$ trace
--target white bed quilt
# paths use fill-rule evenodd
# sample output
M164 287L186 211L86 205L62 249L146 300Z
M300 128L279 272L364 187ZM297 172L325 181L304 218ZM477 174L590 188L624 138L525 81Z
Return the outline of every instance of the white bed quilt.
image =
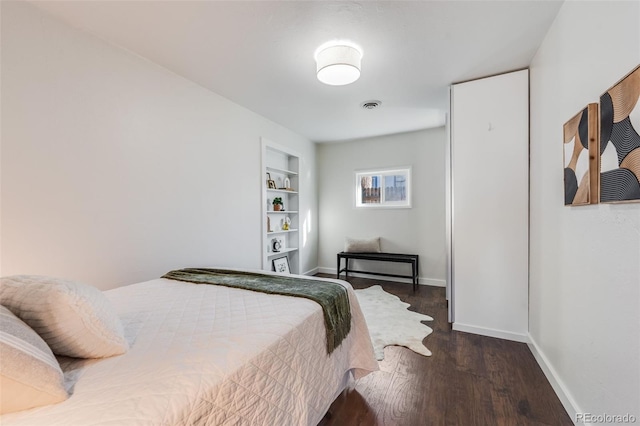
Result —
M164 279L158 279L104 292L117 308L131 347L126 354L102 360L59 359L72 395L63 403L5 415L0 419L1 425L296 425L316 425L342 388L346 372L350 371L358 378L378 369L366 324L354 293L347 283L352 310L351 333L329 357L326 352L326 337L322 309L317 303L306 299L273 295L218 286L200 285Z

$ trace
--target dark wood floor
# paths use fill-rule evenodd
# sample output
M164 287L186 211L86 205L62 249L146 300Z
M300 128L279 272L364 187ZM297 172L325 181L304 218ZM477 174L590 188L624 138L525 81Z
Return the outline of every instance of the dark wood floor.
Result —
M444 288L423 286L413 295L410 284L349 277L349 282L357 289L379 284L388 292L396 295L411 305L410 309L432 316L435 321L425 322L435 331L423 341L434 355L425 358L403 347L392 346L385 348L385 359L380 364L380 370L361 379L341 393L319 426L386 425L483 425L574 425L570 419L526 344L455 331L451 331L447 319L447 308ZM327 277L332 275L318 274Z

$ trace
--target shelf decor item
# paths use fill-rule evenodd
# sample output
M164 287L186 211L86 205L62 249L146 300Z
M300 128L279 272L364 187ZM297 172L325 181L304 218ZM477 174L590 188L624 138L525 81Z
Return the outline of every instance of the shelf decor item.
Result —
M272 251L275 252L280 252L280 251L282 247L282 242L281 240L277 238L273 238L272 241Z
M276 189L276 185L275 181L271 179L271 177L270 173L267 172L267 187L270 189Z
M274 209L274 211L284 211L284 209L282 199L281 197L275 197L272 202Z
M286 191L290 191L294 190L291 188L291 182L289 178L287 176L283 181L283 187L279 189L288 190Z
M283 256L283 257L275 259L273 259L273 269L275 272L284 273L290 274L290 270L289 265L288 258L287 256Z
M281 229L286 231L290 229L291 220L289 217L287 217L283 219L282 218L282 222Z

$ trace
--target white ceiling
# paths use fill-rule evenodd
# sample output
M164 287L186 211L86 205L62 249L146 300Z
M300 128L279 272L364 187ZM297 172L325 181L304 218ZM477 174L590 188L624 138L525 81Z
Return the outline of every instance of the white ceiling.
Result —
M447 107L448 87L451 83L527 67L561 6L562 1L359 1L52 1L32 2L70 24L138 54L314 141L334 141L409 131L442 125ZM337 87L323 85L315 77L314 50L331 39L345 39L362 46L363 52L361 79L350 85ZM382 106L375 110L363 110L359 104L370 99L382 100Z

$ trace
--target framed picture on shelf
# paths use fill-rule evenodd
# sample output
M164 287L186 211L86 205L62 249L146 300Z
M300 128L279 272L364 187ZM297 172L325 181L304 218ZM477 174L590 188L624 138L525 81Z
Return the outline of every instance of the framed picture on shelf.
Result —
M271 179L270 173L267 172L267 187L270 189L277 189L275 181Z
M290 269L289 265L288 258L287 256L283 256L283 257L275 259L273 259L273 270L276 272L281 273L285 273L290 274Z

